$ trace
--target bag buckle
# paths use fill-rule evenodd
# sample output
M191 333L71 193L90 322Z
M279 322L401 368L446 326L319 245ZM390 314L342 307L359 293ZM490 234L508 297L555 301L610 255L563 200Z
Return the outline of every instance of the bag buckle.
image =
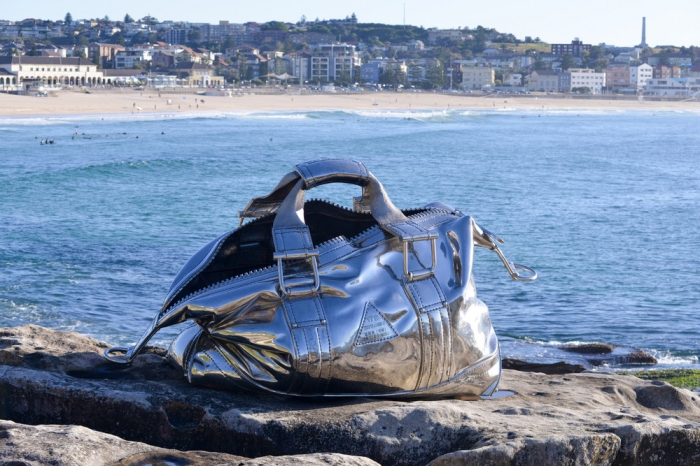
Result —
M289 298L295 294L299 294L311 292L317 292L320 287L320 282L318 268L318 259L319 253L318 249L310 250L300 250L286 251L274 254L273 259L277 260L278 272L278 278L280 290L283 298ZM291 285L287 285L284 278L283 263L285 260L304 259L311 258L313 274L313 282L304 282ZM306 288L302 291L293 292L292 289L301 287Z
M439 236L435 233L426 232L428 233L423 237L407 237L403 239L403 255L404 277L409 282L419 280L433 276L435 271L437 262L436 249L436 241ZM430 268L413 271L409 271L408 264L408 244L413 242L428 240L431 242L431 251L432 263Z

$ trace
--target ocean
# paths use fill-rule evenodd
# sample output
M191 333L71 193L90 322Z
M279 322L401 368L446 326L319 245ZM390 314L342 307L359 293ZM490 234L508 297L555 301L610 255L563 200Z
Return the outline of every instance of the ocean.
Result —
M0 118L0 136L3 147L0 166L0 327L32 323L58 329L78 331L114 344L133 344L159 309L173 278L188 258L209 240L238 225L238 213L251 197L266 194L295 163L321 158L345 157L363 160L382 183L397 207L410 208L438 200L458 208L507 241L503 249L510 260L533 267L540 275L535 283L512 282L494 253L481 249L476 251L474 271L479 297L487 303L505 356L542 357L562 343L604 342L643 349L660 359L660 367L697 367L700 345L700 113L690 111L471 110L263 113L17 118ZM348 206L360 188L336 184L315 189L310 197L323 197ZM157 334L152 342L166 346L179 329L173 328ZM42 139L54 139L54 144L40 145Z

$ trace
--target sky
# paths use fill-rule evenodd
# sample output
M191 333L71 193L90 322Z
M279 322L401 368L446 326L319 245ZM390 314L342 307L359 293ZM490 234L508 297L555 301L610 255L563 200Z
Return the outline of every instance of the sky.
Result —
M541 0L537 2L524 2L520 0L495 1L451 0L354 0L350 2L319 0L289 1L274 0L234 2L195 2L172 0L122 0L115 2L35 0L20 2L4 0L0 13L0 19L19 20L26 18L61 19L70 11L74 19L101 18L107 15L112 19L122 19L126 13L137 19L149 14L161 20L217 23L223 19L233 23L277 21L297 22L304 14L308 20L342 18L355 13L359 21L392 24L403 24L405 6L405 23L416 26L446 28L483 26L514 34L521 40L526 36L537 37L548 43L568 43L577 36L585 43L624 46L638 45L641 41L642 17L647 17L647 44L652 45L700 46L700 27L696 24L700 11L700 0L676 0L668 5L650 0L588 0L584 2L564 2L560 0Z

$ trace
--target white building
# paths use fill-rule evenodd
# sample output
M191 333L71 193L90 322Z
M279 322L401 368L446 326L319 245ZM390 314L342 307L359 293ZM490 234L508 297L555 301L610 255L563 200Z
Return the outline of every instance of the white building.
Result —
M606 85L606 78L605 73L598 73L591 69L571 69L567 71L570 75L570 87L571 89L583 87L587 87L592 94L600 94Z
M693 78L676 78L654 79L648 79L646 86L646 93L649 94L662 97L668 97L691 98L700 99L700 78L691 77Z
M4 71L4 82L0 81L0 87L5 83L10 83L22 86L32 85L30 84L49 86L76 85L88 85L107 84L109 80L105 79L103 72L98 70L96 65L87 59L77 58L14 56L2 56L0 60L0 71Z
M507 73L504 77L503 84L509 86L518 87L522 85L522 74L516 73Z
M495 81L495 73L492 68L482 67L464 67L462 70L462 80L461 87L465 89L483 89L494 85Z
M117 52L115 56L115 69L120 69L133 68L137 64L145 67L153 58L149 50L140 50L128 49Z
M355 77L355 67L361 64L359 54L355 49L355 45L341 44L319 44L312 54L311 59L311 71L310 76L312 80L317 80L321 82L328 82L340 79L351 80Z
M630 87L640 89L644 88L649 80L653 78L653 68L648 64L642 64L638 66L632 66L629 68L630 74Z

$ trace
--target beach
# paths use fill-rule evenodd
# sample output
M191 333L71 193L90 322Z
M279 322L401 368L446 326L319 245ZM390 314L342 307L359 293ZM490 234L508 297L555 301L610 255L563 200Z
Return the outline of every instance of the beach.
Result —
M374 110L378 111L442 109L520 109L524 110L551 109L669 110L700 110L700 101L652 101L648 99L580 98L584 96L534 95L485 95L455 93L409 92L318 93L302 94L295 90L284 93L262 93L268 90L242 89L239 95L225 96L197 95L197 89L157 91L153 90L135 91L131 89L89 89L89 93L77 91L61 91L52 93L47 97L23 96L0 94L0 117L21 117L55 115L91 115L112 114L228 112L281 112L339 110Z

